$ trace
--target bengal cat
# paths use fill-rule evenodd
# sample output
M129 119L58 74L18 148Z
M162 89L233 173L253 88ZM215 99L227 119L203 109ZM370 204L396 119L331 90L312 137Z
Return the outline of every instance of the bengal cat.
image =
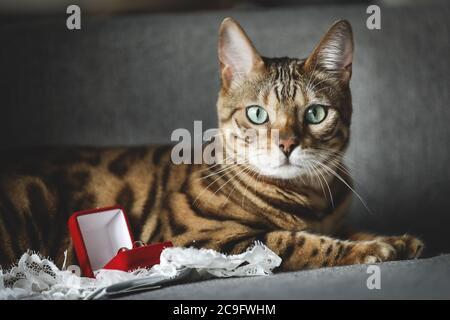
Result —
M350 24L346 21L338 21L333 25L306 59L286 58L268 58L260 56L239 24L227 17L220 26L218 53L220 64L221 86L217 104L219 127L227 154L236 153L239 145L247 147L249 151L239 163L208 165L175 165L171 160L171 146L116 148L83 148L45 149L2 155L3 164L0 185L0 263L6 267L28 249L36 250L60 263L64 252L71 244L66 225L69 215L78 210L121 204L128 214L135 237L149 243L170 240L176 245L212 248L225 253L240 253L258 239L282 257L281 271L376 262L419 257L424 244L415 237L408 235L390 237L358 232L343 231L342 221L351 199L352 183L343 162L343 154L349 142L352 108L349 84L352 72L353 38ZM262 130L278 130L279 138L271 140L265 149L243 138L244 131L251 128Z

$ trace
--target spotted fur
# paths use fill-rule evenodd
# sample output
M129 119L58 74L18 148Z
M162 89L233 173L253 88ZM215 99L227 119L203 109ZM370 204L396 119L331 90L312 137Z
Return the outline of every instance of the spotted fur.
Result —
M2 159L0 179L0 263L6 267L28 249L37 250L61 263L64 251L72 246L65 223L74 211L120 204L128 214L135 238L148 243L170 240L176 245L215 249L227 253L240 253L255 241L261 241L283 258L280 270L294 270L418 257L424 244L413 236L387 237L365 233L343 232L342 222L351 199L352 182L341 158L349 142L352 107L349 85L351 70L347 49L353 49L350 25L345 21L336 22L307 59L280 58L264 58L259 55L240 26L231 19L226 19L221 26L219 41L222 85L217 105L220 129L226 152L232 154L235 150L228 145L228 131L240 144L252 145L252 141L242 138L244 130L255 127L245 116L245 108L250 104L263 105L274 118L262 128L279 130L281 139L295 139L298 148L316 158L309 168L302 168L294 178L267 174L247 160L243 164L176 165L171 162L170 146L115 148L75 148L30 150L23 152L8 152ZM314 126L304 123L305 109L316 100L329 106L328 118L323 124ZM271 142L269 146L278 150L278 144ZM243 53L244 62L235 61ZM228 50L235 50L237 45L237 54L229 54ZM75 262L71 249L69 257Z

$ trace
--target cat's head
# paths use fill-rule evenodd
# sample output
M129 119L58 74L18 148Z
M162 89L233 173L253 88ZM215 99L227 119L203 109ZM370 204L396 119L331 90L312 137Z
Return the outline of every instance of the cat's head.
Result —
M240 25L231 18L225 18L220 27L218 52L220 64L221 80L221 88L218 101L219 126L225 139L227 153L237 152L239 157L245 159L245 163L261 175L281 179L294 179L307 173L313 167L320 168L339 156L348 144L352 109L349 85L352 71L353 41L351 26L346 20L334 23L307 59L287 58L265 58L259 54ZM256 138L265 135L263 143ZM270 131L276 132L271 136Z

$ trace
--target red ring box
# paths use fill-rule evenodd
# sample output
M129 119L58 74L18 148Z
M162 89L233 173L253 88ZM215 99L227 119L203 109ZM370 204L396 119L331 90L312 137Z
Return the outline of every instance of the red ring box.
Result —
M76 212L69 218L68 225L73 242L74 247L83 275L94 278L94 271L101 269L113 269L125 271L131 271L140 268L147 268L160 263L160 254L164 248L173 246L172 242L157 243L133 248L133 238L129 223L123 208L119 206L111 206L113 207L100 208ZM127 247L129 250L118 252L121 247Z

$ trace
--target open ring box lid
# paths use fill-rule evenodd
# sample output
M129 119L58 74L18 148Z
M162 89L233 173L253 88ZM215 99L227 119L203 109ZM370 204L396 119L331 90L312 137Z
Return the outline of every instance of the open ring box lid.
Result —
M160 243L142 246L133 248L133 238L129 223L123 208L119 206L112 206L114 207L101 208L76 212L69 219L68 224L74 247L83 275L90 277L95 277L94 272L100 269L113 269L125 271L131 271L140 268L146 268L160 263L160 254L164 248L173 246L171 242ZM118 252L123 247L129 248L129 250Z

